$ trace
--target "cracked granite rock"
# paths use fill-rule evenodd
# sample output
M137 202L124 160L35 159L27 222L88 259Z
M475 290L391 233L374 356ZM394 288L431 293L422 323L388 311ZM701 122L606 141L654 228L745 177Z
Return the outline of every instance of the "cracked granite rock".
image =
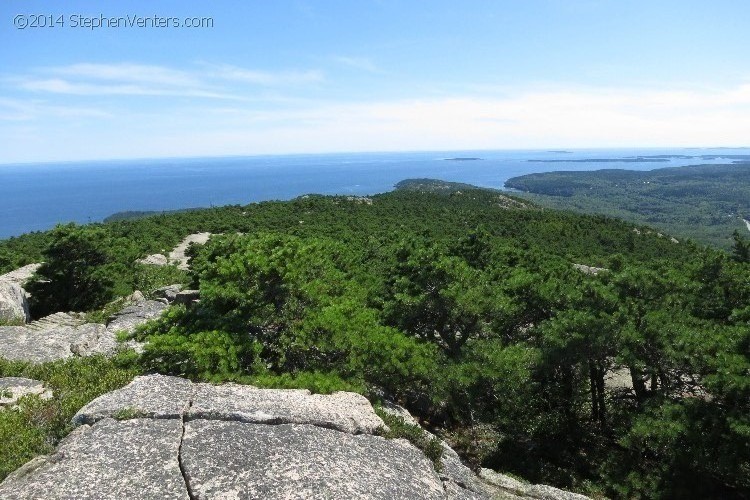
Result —
M162 375L137 376L129 385L96 398L76 413L72 420L74 424L90 424L106 418L117 416L121 411L142 417L146 417L158 419L178 419L182 417L190 402L193 392L193 384L188 380L182 378Z
M195 394L187 419L235 420L250 423L266 423L270 424L289 423L310 424L354 434L367 433L372 434L384 425L383 421L375 414L368 400L360 395L348 392L338 392L328 395L311 394L308 390L294 390L260 389L254 387L234 384L225 384L217 386L209 384L196 384Z
M0 497L7 500L38 499L190 499L178 462L179 448L183 431L181 420L136 419L124 421L105 419L92 426L79 427L60 444L54 454L33 460L9 476L0 486Z
M0 486L0 498L105 499L305 499L310 498L355 499L438 499L465 500L499 498L557 498L581 500L585 497L542 485L528 485L485 469L479 478L462 464L457 454L445 444L440 473L421 451L403 439L388 439L375 435L382 423L365 397L340 391L329 395L313 395L304 390L275 390L228 384L222 385L196 384L178 377L151 375L137 377L127 386L94 399L77 413L72 422L80 426L50 455L34 459L9 476ZM410 418L404 408L396 411Z
M430 462L420 451L404 440L391 440L369 435L358 435L307 425L290 424L268 425L221 421L198 420L187 422L183 446L183 465L190 488L198 498L316 498L445 499L444 489Z

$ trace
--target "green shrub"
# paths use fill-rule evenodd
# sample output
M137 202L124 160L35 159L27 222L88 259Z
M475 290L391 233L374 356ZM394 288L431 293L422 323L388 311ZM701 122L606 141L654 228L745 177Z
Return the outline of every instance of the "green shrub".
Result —
M141 291L146 298L151 299L155 298L153 293L156 289L173 284L187 284L190 280L188 273L172 265L162 266L149 265L137 263L133 265L132 273L132 289Z
M0 410L0 480L35 456L49 452L54 444L72 429L70 420L79 409L98 396L126 385L139 373L133 362L132 354L124 353L112 359L99 356L84 358L74 358L38 365L0 360L0 377L26 377L42 381L53 393L52 399L44 400L35 395L21 398L17 409Z
M388 430L382 429L380 434L387 439L391 439L402 438L407 440L424 453L426 457L430 459L435 467L436 471L440 471L442 467L441 461L443 453L443 445L439 439L430 435L418 425L411 424L406 422L403 417L397 416L383 410L382 407L376 406L374 411L384 422L388 426Z

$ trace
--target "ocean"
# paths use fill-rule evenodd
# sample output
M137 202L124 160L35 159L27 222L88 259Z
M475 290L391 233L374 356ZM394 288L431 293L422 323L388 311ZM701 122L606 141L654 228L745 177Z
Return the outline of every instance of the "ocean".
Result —
M124 211L166 210L248 203L269 200L285 200L309 193L328 194L367 195L390 191L396 182L409 178L431 178L502 189L507 178L530 173L563 170L594 170L604 168L618 168L640 170L705 163L730 163L729 155L749 155L748 149L601 149L558 151L528 150L322 154L236 157L99 161L29 164L0 164L0 239L28 232L51 229L57 223L74 222L83 223L100 221L113 213ZM477 160L456 161L450 158L481 158Z

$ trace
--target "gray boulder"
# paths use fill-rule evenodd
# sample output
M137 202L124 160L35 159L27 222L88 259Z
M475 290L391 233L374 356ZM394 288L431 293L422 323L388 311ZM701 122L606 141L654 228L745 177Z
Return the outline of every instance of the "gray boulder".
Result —
M113 316L107 326L92 323L81 324L83 320L66 313L57 313L24 326L0 326L0 357L10 360L27 361L33 363L42 363L77 356L89 356L97 354L112 355L124 346L140 350L143 344L131 341L123 345L117 341L117 333L121 331L132 333L137 326L161 315L168 306L160 302L144 300L129 305Z
M199 300L200 296L200 290L182 290L176 294L174 300L174 304L180 304L189 305Z
M71 345L78 340L78 333L74 327L61 327L51 330L34 330L21 326L10 326L8 327L0 327L0 357L14 361L27 361L33 363L43 363L72 357Z
M175 284L162 287L157 289L152 292L154 297L158 299L165 299L169 303L174 302L177 295L183 288L183 285L179 284Z
M162 302L151 300L143 300L127 306L111 317L107 324L107 330L116 333L122 331L129 333L133 333L137 327L151 319L157 318L165 311L168 306Z
M77 338L70 344L70 350L74 355L83 357L97 354L112 355L118 350L119 346L115 333L107 329L104 325L98 324L85 324L76 328Z
M28 323L30 319L29 308L26 293L22 287L14 282L6 281L0 281L0 324L23 324Z
M0 357L10 360L27 361L34 363L43 363L76 356L88 356L96 354L110 355L117 351L118 345L114 333L107 330L103 325L95 324L84 324L76 326L59 326L46 329L37 329L21 326L0 327Z
M518 498L530 498L544 500L590 500L589 497L556 488L546 485L537 485L524 483L509 476L487 469L482 468L479 473L480 478L497 488L504 493L514 495Z

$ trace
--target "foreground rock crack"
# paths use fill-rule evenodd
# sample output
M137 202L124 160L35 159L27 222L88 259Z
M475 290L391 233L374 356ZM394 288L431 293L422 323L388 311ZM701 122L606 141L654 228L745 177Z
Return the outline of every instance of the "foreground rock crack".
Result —
M32 460L0 484L0 498L99 499L272 499L277 498L390 499L465 499L498 497L492 487L465 467L452 449L446 447L439 476L430 460L409 442L401 439L388 440L377 435L384 424L364 396L343 392L317 396L305 390L276 390L229 384L217 386L197 383L175 377L153 375L136 378L127 386L97 398L80 410L72 420L77 427L59 446L54 454Z
M192 395L183 413L180 418L182 432L180 438L180 443L178 449L178 463L181 475L182 475L187 493L190 500L196 500L197 498L193 492L190 483L190 479L186 471L183 459L183 447L185 432L185 414L189 412L192 405Z

